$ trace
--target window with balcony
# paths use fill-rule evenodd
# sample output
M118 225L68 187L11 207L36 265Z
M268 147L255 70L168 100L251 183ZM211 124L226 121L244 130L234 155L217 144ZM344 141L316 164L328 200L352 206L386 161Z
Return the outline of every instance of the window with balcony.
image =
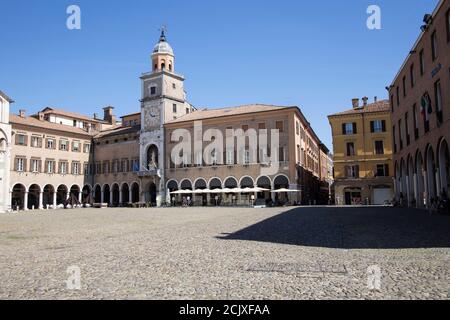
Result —
M67 140L60 140L60 150L63 151L68 151L68 147L69 143Z
M15 161L15 163L16 171L20 172L24 172L25 171L26 163L26 159L21 157L17 157Z
M376 177L388 177L389 175L389 165L387 164L380 164L376 166Z
M350 156L355 156L356 154L355 150L355 146L353 142L348 142L347 145L347 156L352 157Z
M436 30L432 33L431 38L431 44L432 56L432 60L435 61L437 57L438 53L437 40L437 35Z
M422 49L419 54L420 66L420 72L421 76L423 76L425 71L425 63L424 50Z
M437 121L438 125L441 125L443 122L443 117L442 102L442 98L441 85L440 80L439 80L435 82L434 87L435 97L436 111Z
M359 166L357 165L353 165L351 166L347 166L346 169L346 174L347 178L349 178L354 179L359 178Z
M31 166L30 170L32 173L36 173L40 172L40 160L38 159L32 159L31 162Z
M384 144L382 140L377 140L379 141L375 141L375 154L378 155L383 155L384 153Z

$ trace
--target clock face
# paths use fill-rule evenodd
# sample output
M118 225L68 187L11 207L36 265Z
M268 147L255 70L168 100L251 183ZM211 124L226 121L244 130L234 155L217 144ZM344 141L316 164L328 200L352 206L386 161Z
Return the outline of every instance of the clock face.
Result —
M156 128L160 126L160 108L157 106L150 106L145 109L144 117L145 116L146 129L152 129Z

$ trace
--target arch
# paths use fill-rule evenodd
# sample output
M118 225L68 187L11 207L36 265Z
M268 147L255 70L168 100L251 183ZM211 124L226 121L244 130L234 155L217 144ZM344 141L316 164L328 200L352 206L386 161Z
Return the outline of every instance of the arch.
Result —
M272 183L271 179L267 176L261 176L257 178L256 182L256 186L260 188L269 189L269 191L261 192L258 193L258 199L266 199L266 203L271 197L270 191L272 188Z
M84 186L82 190L82 196L81 201L82 199L82 204L88 204L92 203L92 187L88 184L84 185Z
M41 189L39 185L35 184L33 184L29 186L28 191L28 209L39 209L40 207L39 201L40 193Z
M180 189L178 187L178 183L177 181L172 179L173 180L169 180L166 184L166 189L170 192L176 191Z
M15 210L24 210L25 208L25 202L26 188L23 184L19 183L18 183L13 186L12 190L11 199L12 208Z
M101 199L102 188L101 187L98 183L94 188L94 202L97 203L101 203L102 200Z
M252 177L248 176L242 176L239 182L239 186L242 188L253 188L254 186L254 181Z
M216 177L210 179L208 185L210 190L221 189L222 189L222 182L220 178Z
M416 194L417 187L416 189L416 184L415 180L416 180L415 174L415 170L413 160L410 154L409 154L407 158L407 169L408 181L407 181L409 193L408 191L408 202L410 205L416 203L417 198Z
M224 188L226 188L233 189L238 187L238 182L236 178L232 176L229 177L227 177L224 181L224 185L223 183Z
M408 194L407 177L407 172L406 163L404 159L402 157L400 165L400 171L401 181L400 179L401 187L401 193L400 198L403 200L407 199Z
M180 183L180 189L183 190L193 190L192 180L191 182L191 180L186 178L187 179L183 179Z
M157 186L155 182L149 182L147 186L148 194L149 198L147 200L152 206L155 205L156 205L157 199L157 193L158 191Z
M132 203L136 203L140 202L140 187L138 183L137 182L133 182L131 186L131 201Z
M111 203L113 207L118 207L120 203L120 188L118 183L113 183L111 188L112 194L112 196Z
M424 173L423 158L421 153L418 149L416 152L415 159L415 171L417 182L417 206L421 208L424 204L426 199L424 193L425 191L424 186L425 188Z
M103 203L111 204L111 194L110 189L111 191L109 184L104 184L103 187Z
M445 139L441 139L438 145L438 163L439 171L440 187L439 194L447 197L449 196L450 182L450 157L449 152L448 145Z
M46 206L52 206L55 192L55 188L50 184L48 184L44 186L43 191L43 207L46 208L48 207Z
M428 198L430 205L432 201L434 201L437 195L436 188L436 166L435 157L433 149L431 145L428 145L427 149L426 147L426 158L425 158L427 177L427 194L428 192L427 200Z
M69 191L66 185L62 184L58 186L57 191L57 205L65 205L67 200L68 193Z
M130 201L130 189L128 183L124 182L124 184L123 182L120 188L120 191L122 195L122 199L121 204L122 206L126 206Z
M207 183L205 179L203 178L197 178L194 183L194 187L196 190L201 189L207 189L208 184Z
M158 147L154 144L152 144L148 146L146 154L146 168L150 170L151 169L158 168L159 166L159 152Z
M256 181L257 181L256 186L262 188L266 188L271 189L272 183L271 179L267 176L261 176L259 177L258 177Z
M7 142L6 138L2 137L0 139L0 152L6 152L7 148L7 146L8 142Z
M275 177L273 181L274 189L275 190L283 188L289 189L290 182L288 177L285 175L284 174L280 174Z

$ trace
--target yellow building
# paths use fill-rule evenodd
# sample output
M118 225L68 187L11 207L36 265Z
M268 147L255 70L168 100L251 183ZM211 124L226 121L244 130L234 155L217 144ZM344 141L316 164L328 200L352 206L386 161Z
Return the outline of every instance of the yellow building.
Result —
M361 107L358 99L352 99L353 109L328 116L332 130L334 154L335 198L337 205L357 205L361 204L380 205L393 200L393 181L392 138L389 100L377 101L368 105L368 98L363 98L363 103Z

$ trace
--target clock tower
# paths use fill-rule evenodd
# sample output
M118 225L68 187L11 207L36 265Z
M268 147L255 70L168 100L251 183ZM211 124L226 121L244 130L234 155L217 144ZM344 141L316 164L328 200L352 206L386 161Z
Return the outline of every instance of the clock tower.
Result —
M141 180L141 202L149 202L159 206L166 201L165 165L166 161L165 156L164 123L182 116L192 111L192 107L186 101L186 95L184 89L184 77L175 72L175 58L173 50L166 38L166 30L162 29L159 41L154 47L151 57L152 67L152 72L142 74L141 78L141 122L140 145L140 165L139 176Z

